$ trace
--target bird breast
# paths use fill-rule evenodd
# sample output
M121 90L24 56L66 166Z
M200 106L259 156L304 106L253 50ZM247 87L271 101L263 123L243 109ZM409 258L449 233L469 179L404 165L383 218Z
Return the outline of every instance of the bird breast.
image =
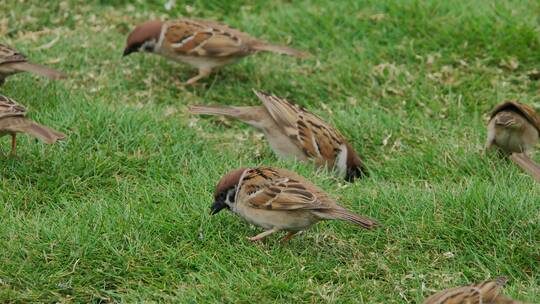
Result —
M495 141L497 145L504 150L509 153L519 153L527 151L533 148L538 140L538 132L535 128L528 124L526 127L518 129L513 129L502 127L496 126L495 135Z

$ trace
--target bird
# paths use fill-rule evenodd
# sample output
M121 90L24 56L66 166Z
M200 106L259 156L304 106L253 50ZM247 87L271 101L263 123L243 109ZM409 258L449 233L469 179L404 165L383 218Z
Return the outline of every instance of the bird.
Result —
M182 62L198 68L198 74L187 81L185 85L192 85L201 79L208 77L215 68L232 63L246 56L263 51L272 52L302 58L311 56L307 53L284 46L276 45L252 37L248 34L232 28L225 24L204 20L182 18L182 19L167 21L151 20L138 25L128 35L123 57L136 52L147 52L160 55L178 62Z
M271 234L280 231L289 232L282 240L287 242L297 233L308 228L321 220L339 220L348 221L367 229L373 229L379 225L376 220L355 214L341 206L325 192L301 176L291 171L283 169L262 166L253 168L242 167L229 172L222 177L216 186L214 194L214 202L211 207L211 215L216 214L224 209L228 209L253 224L262 227L265 231L248 239L252 241L258 241Z
M426 299L422 304L523 304L523 303L502 295L500 295L503 286L507 281L506 277L501 276L494 280L488 280L478 284L446 289L431 296Z
M497 105L492 111L487 128L487 135L486 150L497 150L508 156L515 163L539 182L540 182L540 166L531 159L530 155L539 138L540 126L540 116L536 113L534 109L527 105L516 101L507 101Z
M487 150L496 147L508 154L515 153L529 153L538 141L540 129L540 118L533 108L527 105L516 101L507 101L496 106L491 113L488 125L488 134L486 146Z
M193 114L222 115L238 119L250 125L263 132L273 151L281 158L295 158L302 161L313 160L318 167L327 167L337 172L340 177L344 177L347 181L352 182L357 178L368 175L365 165L352 146L338 131L314 114L302 107L292 103L287 100L265 92L253 90L263 105L259 106L230 107L222 106L192 105L188 110Z
M7 77L20 72L31 72L48 78L54 80L65 78L68 76L61 72L45 66L29 62L26 56L10 46L4 44L0 44L0 87L4 82Z
M26 108L19 104L14 100L3 95L0 95L0 137L7 135L11 135L11 149L10 156L16 156L16 133L26 133L48 144L53 144L58 140L65 139L66 135L49 127L41 125L27 118L26 117L27 112Z

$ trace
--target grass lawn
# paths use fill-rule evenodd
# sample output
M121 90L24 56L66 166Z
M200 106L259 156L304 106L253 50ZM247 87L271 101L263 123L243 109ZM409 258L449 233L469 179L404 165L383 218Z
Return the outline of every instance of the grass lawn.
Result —
M0 0L0 41L16 47L34 61L51 65L72 75L68 81L52 82L26 73L11 77L0 90L29 108L29 117L66 133L69 140L48 147L26 136L19 136L18 159L0 157L0 302L101 302L264 303L334 302L339 303L419 303L433 291L504 275L510 278L504 292L519 300L537 303L540 298L540 186L512 164L495 156L481 157L485 136L486 114L495 104L513 98L540 108L540 83L534 79L540 69L539 4L532 1L394 1L390 0L304 1L244 1L198 0L187 6L181 0L168 12L161 1L74 1ZM284 245L277 234L256 245L245 239L262 231L228 212L209 216L214 187L221 175L235 167L264 165L292 168L326 190L352 211L381 220L383 228L371 233L344 222L324 222ZM227 119L191 116L185 111L190 104L258 105L252 87L291 98L334 124L348 137L365 160L372 176L350 185L308 164L278 160L260 134L246 125ZM178 85L196 73L192 68L149 55L121 56L127 34L136 23L153 18L173 18L183 16L220 20L261 38L311 52L316 56L305 61L273 54L259 54L222 69L204 82L207 86L184 89ZM0 143L3 153L8 153L10 137L2 137Z

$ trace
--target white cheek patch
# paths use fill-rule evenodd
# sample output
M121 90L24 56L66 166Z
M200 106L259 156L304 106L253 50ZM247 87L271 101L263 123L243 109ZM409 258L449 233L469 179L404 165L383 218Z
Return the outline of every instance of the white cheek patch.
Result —
M156 42L153 38L152 40L149 40L143 43L139 49L141 51L153 52L155 50Z

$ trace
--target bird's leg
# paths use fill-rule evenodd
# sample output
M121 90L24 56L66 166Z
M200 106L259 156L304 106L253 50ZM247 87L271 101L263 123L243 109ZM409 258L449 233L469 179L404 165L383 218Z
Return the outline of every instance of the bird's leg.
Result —
M283 242L287 242L294 237L297 233L297 231L295 232L290 231L281 241Z
M11 157L15 157L16 155L16 134L14 133L12 134L11 135L12 138L11 143L11 150L10 155Z
M211 73L212 69L210 68L199 68L199 74L189 79L186 83L186 85L191 85L195 84L198 80L208 77Z
M277 228L272 228L272 229L265 231L253 237L249 237L247 238L251 241L258 241L269 235L278 231L280 230Z

